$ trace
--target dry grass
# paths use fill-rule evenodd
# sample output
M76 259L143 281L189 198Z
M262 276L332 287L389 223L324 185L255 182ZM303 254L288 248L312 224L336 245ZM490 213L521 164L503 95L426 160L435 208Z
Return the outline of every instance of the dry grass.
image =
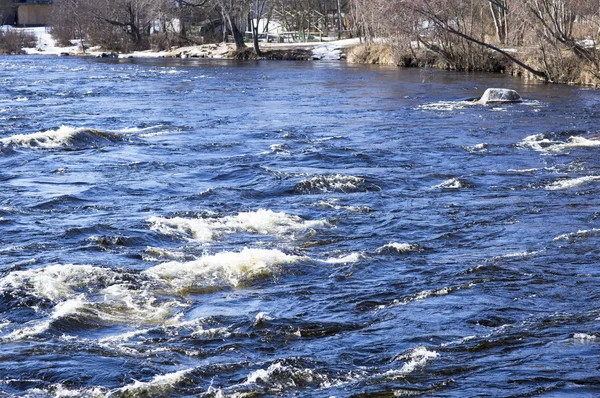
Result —
M355 47L354 47L349 51L347 59L350 63L374 64L389 65L396 65L397 63L394 59L393 51L391 47L384 45L360 45Z

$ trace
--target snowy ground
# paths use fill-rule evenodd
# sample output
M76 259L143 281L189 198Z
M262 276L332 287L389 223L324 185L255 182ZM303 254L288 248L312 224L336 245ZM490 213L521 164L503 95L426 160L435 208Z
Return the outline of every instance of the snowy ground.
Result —
M343 50L360 44L360 38L352 38L354 39L335 40L320 42L310 42L306 43L302 42L296 43L261 43L261 47L266 50L270 50L283 49L291 47L300 47L310 49L312 49L313 57L314 60L339 60L344 58L343 54Z
M2 26L1 29L6 30L16 30L34 34L37 38L37 44L35 48L23 48L23 51L28 54L61 55L61 53L69 53L74 54L81 53L80 45L74 45L70 47L57 47L56 42L48 32L45 27L25 28L15 28L11 26Z
M51 55L77 55L100 56L103 52L96 48L86 48L86 53L84 54L78 41L72 41L73 46L67 47L58 47L55 41L45 27L25 28L16 28L9 26L2 26L0 29L17 29L24 32L29 32L35 34L38 40L37 44L35 48L23 48L23 51L28 54ZM323 42L293 43L261 43L261 48L268 50L286 49L292 47L300 47L312 50L314 60L339 60L343 58L343 49L359 45L360 41L357 37L356 39L335 40ZM189 54L189 56L199 56L209 58L227 58L227 54L232 50L232 47L225 44L211 44L207 45L186 47L168 52L161 52L143 51L126 54L119 54L118 58L152 58L181 56L181 54Z

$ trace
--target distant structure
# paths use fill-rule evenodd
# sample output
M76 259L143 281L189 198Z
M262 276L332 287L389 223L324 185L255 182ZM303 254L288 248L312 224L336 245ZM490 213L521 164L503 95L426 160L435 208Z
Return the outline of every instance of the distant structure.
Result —
M15 25L25 27L45 26L49 23L50 9L53 0L0 0L0 25Z
M46 26L49 21L51 3L52 5L53 1L51 0L16 0L17 8L17 25L26 27L37 26Z
M0 0L0 25L14 25L16 21L17 11L17 7L14 0Z

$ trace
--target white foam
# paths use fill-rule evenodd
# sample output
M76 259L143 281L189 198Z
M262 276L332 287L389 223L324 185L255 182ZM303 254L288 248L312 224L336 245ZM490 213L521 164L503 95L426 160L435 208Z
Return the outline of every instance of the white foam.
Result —
M242 252L224 252L213 255L204 256L197 260L189 262L171 262L160 264L143 272L148 275L169 281L174 288L179 289L199 288L203 289L229 285L236 287L245 282L271 275L278 265L297 262L301 257L286 254L278 250L256 249L245 248Z
M206 338L212 338L219 337L226 338L231 335L227 327L213 328L205 329L201 327L191 333L192 337L199 338L201 337Z
M7 320L8 319L4 319L0 321L0 332L7 326L11 324L11 321Z
M52 321L47 319L43 321L30 323L33 325L31 326L26 326L22 328L13 331L3 339L10 340L19 340L24 339L38 335L46 331L50 328Z
M69 315L77 313L78 311L86 305L85 295L81 294L76 297L62 302L56 305L54 311L51 316L52 319L57 319Z
M259 369L249 374L246 381L247 384L256 383L259 379L265 381L269 380L269 379L275 372L290 368L291 367L286 367L280 363L275 363L271 365L266 369Z
M53 265L38 269L19 271L13 271L0 280L0 292L26 290L28 294L53 301L58 301L71 298L75 293L75 289L96 284L106 284L115 279L116 274L109 269L91 266L92 265Z
M527 173L534 172L540 170L539 168L530 168L528 169L510 169L506 170L509 172L520 173Z
M66 126L62 126L57 130L51 130L39 132L31 134L19 134L6 138L0 139L0 143L5 146L11 146L27 148L37 148L52 149L70 145L74 137L78 134L89 129L83 128L74 128Z
M148 138L165 135L172 133L172 131L166 130L162 131L158 131L156 132L139 134L139 137L144 138Z
M303 180L297 184L296 188L301 191L306 192L311 192L315 191L324 193L333 192L353 192L358 190L364 188L365 178L348 175L343 175L337 174L335 175L321 175L315 176L307 180Z
M52 314L45 321L28 326L20 331L15 331L13 336L26 337L38 334L48 329L52 320L77 312L84 308L86 317L92 316L107 321L129 324L162 323L178 308L184 305L174 300L157 300L159 286L152 286L140 279L141 285L132 286L121 282L123 275L109 269L84 265L53 265L38 269L12 272L0 280L0 292L10 292L19 296L26 295L49 300L55 303Z
M391 243L386 244L383 246L379 247L376 251L377 254L381 254L390 251L394 251L400 254L404 254L417 251L421 250L418 245L407 243L389 242Z
M181 260L185 259L186 255L184 252L174 251L170 251L162 248L152 247L148 246L142 256L144 261L156 261L162 259Z
M143 382L135 380L132 384L122 387L107 396L117 395L130 394L134 396L141 396L157 394L166 392L176 384L184 380L186 376L194 370L194 367L176 372L154 376L152 380L148 382Z
M441 183L432 187L432 189L460 189L464 187L463 183L457 178L453 178L444 181Z
M424 367L430 360L439 357L439 353L435 351L429 351L425 346L420 346L415 348L408 353L404 355L397 357L394 361L402 360L406 361L400 370L391 370L385 373L388 375L404 375L409 374L415 371L416 369Z
M578 136L569 137L567 141L555 141L547 139L543 134L538 134L527 137L516 146L526 148L530 148L537 151L546 153L559 152L571 149L580 148L591 148L600 146L600 140L594 139L589 139Z
M159 324L164 322L170 317L174 310L185 305L174 300L157 301L156 293L147 288L133 288L124 284L113 284L101 290L100 294L103 294L103 300L100 306L96 306L92 311L99 318L107 321L127 324L131 322L149 324Z
M328 225L327 220L305 220L299 217L281 212L261 209L253 212L241 212L237 215L220 218L191 219L178 217L174 218L151 217L148 221L151 225L151 229L167 235L184 234L195 240L202 242L210 242L223 235L244 232L260 234L281 236L296 232L301 232L309 229Z
M256 326L266 321L272 320L275 318L273 318L266 312L260 312L256 315L253 325Z
M152 329L140 329L136 330L117 335L106 337L99 340L99 343L103 344L110 343L117 343L126 342L135 337L148 333Z
M446 295L450 293L450 289L447 287L446 287L436 290L427 290L419 292L414 298L413 300L416 301L424 300L424 299L435 296L442 296Z
M461 338L460 339L441 344L441 347L446 347L456 345L460 345L477 338L477 336L473 335L469 336L468 336Z
M487 152L488 144L486 143L480 143L482 144L477 144L473 146L465 146L462 148L469 152L474 153L476 153Z
M585 230L578 230L577 232L562 234L554 238L553 241L569 240L575 238L582 237L586 237L598 235L600 233L600 229L593 228L595 229Z
M363 253L355 252L344 256L343 256L336 258L332 258L325 260L323 260L324 263L333 264L343 264L359 262L358 261L365 256Z
M472 107L476 105L476 102L466 101L440 101L434 103L424 104L417 107L417 109L422 110L452 111L459 110Z
M36 336L43 333L49 329L53 321L62 317L77 313L80 309L84 307L86 303L83 295L79 295L78 297L59 303L54 310L50 317L42 321L34 321L29 323L33 326L27 326L13 331L4 338L8 340L19 340Z
M261 153L259 154L271 154L271 153L279 155L283 155L287 156L291 155L291 152L285 149L285 144L272 144L270 147L270 151Z
M315 138L314 142L324 142L332 140L337 140L345 138L342 136L329 136L331 137L327 137L316 139Z
M519 258L523 257L534 256L540 253L544 252L544 250L539 250L537 251L527 251L511 253L499 256L495 256L494 259L509 258Z
M322 386L330 385L328 379L310 369L302 369L276 362L272 364L266 369L259 369L249 374L246 381L243 385L254 384L259 382L266 383L277 389L282 389L288 387L297 387L297 383L318 383Z
M563 190L568 189L575 188L580 186L591 182L600 180L600 176L586 176L584 177L576 178L572 179L568 179L560 180L546 186L545 189L548 190Z
M317 202L312 205L314 206L329 209L341 210L345 210L353 212L363 213L367 212L371 212L374 210L367 206L347 206L336 204L341 201L338 199L331 199Z
M165 127L165 125L156 125L158 126L142 127L130 127L122 129L116 131L114 132L127 133L135 133L144 132L152 130L159 128Z
M105 397L107 392L103 387L97 387L82 389L70 389L61 384L55 384L44 389L35 388L27 390L27 394L26 397L34 397L39 398L43 397L64 398L72 397L83 398L90 398Z
M597 336L583 333L576 333L575 335L574 333L573 339L583 341L588 341L597 339Z
M454 287L445 287L435 290L424 290L419 292L412 296L407 297L401 300L396 299L392 301L389 305L381 305L377 308L384 309L390 307L400 306L404 306L416 301L421 301L431 297L438 297L447 295L455 291L472 288L475 284L469 284L469 285Z

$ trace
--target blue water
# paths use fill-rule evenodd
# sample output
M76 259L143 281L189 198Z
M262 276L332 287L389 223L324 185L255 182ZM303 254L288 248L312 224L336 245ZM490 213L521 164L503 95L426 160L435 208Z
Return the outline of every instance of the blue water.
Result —
M301 396L322 397L423 395L441 397L492 396L595 396L599 394L600 314L599 296L600 166L598 131L600 97L596 90L529 82L501 75L456 73L433 70L354 66L341 63L248 62L176 60L106 60L40 57L1 57L0 66L0 396L60 397L69 396ZM485 87L513 87L526 99L522 104L478 106L459 100L483 94Z

